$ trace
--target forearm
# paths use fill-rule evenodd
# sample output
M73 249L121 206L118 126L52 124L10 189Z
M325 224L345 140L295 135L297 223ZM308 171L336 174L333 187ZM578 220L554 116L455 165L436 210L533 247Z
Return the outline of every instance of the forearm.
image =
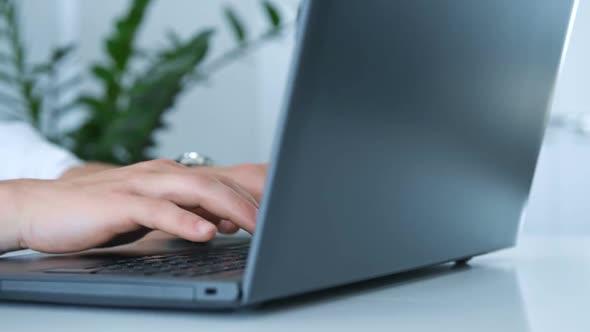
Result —
M20 240L20 233L17 215L20 208L17 203L17 187L18 181L0 181L0 255L12 251L24 249Z

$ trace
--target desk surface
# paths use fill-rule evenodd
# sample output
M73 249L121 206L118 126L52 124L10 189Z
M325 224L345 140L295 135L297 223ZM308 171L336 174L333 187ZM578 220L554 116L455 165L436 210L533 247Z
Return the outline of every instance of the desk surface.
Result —
M529 237L523 239L518 248L475 259L470 268L463 269L437 268L407 276L389 278L343 290L305 297L259 310L233 313L211 313L114 309L48 305L0 303L0 330L13 332L24 331L168 331L246 331L326 330L355 331L364 330L415 331L590 331L590 237L565 237L553 238Z

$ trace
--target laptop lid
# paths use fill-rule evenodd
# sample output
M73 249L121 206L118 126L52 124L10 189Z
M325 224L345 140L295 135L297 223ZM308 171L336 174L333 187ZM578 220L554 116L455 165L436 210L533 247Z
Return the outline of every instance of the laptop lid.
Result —
M285 109L281 120L265 197L244 280L244 302L249 304L345 284L489 252L514 245L523 209L528 196L542 140L551 99L576 0L372 0L360 1L310 0L305 3L303 29L300 35Z

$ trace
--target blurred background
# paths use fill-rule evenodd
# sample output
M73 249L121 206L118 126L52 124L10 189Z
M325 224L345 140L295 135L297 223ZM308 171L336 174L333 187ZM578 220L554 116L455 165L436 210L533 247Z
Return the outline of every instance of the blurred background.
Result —
M274 0L273 5L280 14L280 30L276 35L244 53L195 85L182 91L170 111L163 116L168 128L156 130L150 156L172 158L185 151L194 150L212 155L217 162L224 164L247 162L260 162L268 160L278 115L280 111L294 42L294 23L299 0ZM578 15L562 75L559 80L552 112L551 124L542 153L524 228L527 233L590 233L590 0L581 0ZM73 44L77 46L68 57L59 75L82 72L104 57L104 38L114 30L115 20L123 15L132 4L129 0L80 1L76 0L17 0L21 7L22 35L31 61L43 62L56 46ZM240 45L239 32L228 18L226 9L230 6L239 16L238 29L245 26L247 33L246 41L265 34L273 22L258 0L157 0L152 2L137 36L137 48L161 49L170 43L170 31L175 31L181 40L186 40L202 29L213 27L216 31L211 40L209 54L203 63L222 55ZM66 91L57 99L67 99L67 94L75 95L77 90L100 91L98 80L82 80ZM64 128L75 127L85 115L73 111L58 124Z
M155 156L172 158L184 151L200 151L214 156L216 161L223 164L267 160L274 128L288 69L289 59L293 45L293 27L287 27L281 35L223 68L207 80L183 92L178 98L178 102L166 116L168 130L159 131L156 136ZM79 1L75 0L20 0L24 39L32 62L46 59L54 46L74 43L77 47L66 65L84 70L101 57L104 47L103 39L113 30L114 21L129 8L131 1L123 0ZM229 5L237 12L246 26L248 34L254 37L264 33L268 24L259 0L196 0L152 1L137 37L138 48L158 49L166 45L169 31L174 31L181 38L189 38L198 31L208 28L216 28L208 58L213 58L235 48L236 42L231 28L225 21L224 9ZM274 2L286 24L291 25L295 18L298 6L298 0L279 0ZM87 80L83 80L82 85L93 85Z

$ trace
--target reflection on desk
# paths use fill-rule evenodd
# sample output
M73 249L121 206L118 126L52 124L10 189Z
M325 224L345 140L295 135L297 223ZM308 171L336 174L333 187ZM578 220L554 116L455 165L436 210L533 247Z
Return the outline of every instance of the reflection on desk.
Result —
M590 302L590 238L527 238L515 249L479 258L468 268L454 269L449 266L436 267L413 273L392 277L347 288L299 298L269 305L257 310L224 313L157 311L7 303L0 304L0 322L3 331L121 331L181 331L299 331L322 330L357 331L361 330L408 331L590 331L590 319L587 314Z

